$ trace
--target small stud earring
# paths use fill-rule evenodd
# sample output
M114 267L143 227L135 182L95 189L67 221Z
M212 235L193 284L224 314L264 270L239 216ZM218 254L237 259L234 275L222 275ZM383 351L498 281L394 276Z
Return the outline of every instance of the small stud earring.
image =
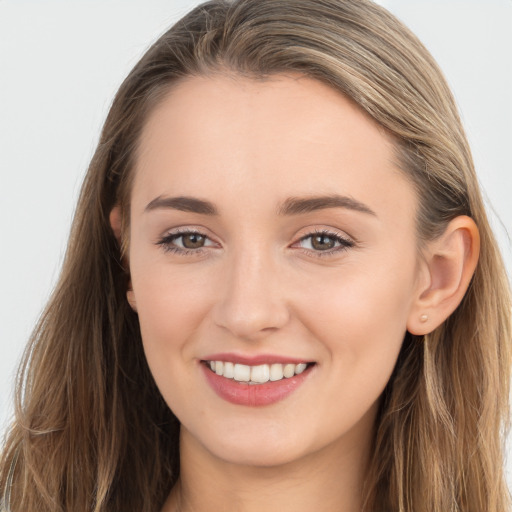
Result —
M423 323L427 322L428 318L429 318L427 314L422 314L420 317L420 321Z

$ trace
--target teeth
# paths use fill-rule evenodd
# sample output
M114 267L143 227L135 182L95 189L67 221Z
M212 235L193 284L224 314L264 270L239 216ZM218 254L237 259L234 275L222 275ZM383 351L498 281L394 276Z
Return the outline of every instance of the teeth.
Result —
M295 373L297 375L301 373L305 370L307 365L305 363L301 363L297 365L296 364Z
M265 364L263 365L255 366L251 368L251 382L262 383L268 382L270 375L269 365Z
M276 381L291 377L301 374L307 367L307 363L294 364L290 363L286 364L275 363L270 365L266 364L254 366L250 366L241 364L234 364L230 362L216 361L209 361L207 363L212 371L221 376L235 380L239 382L245 382L251 384L258 384L265 383L269 381Z
M296 365L292 364L285 364L283 368L283 373L284 377L288 378L292 377L295 373L295 369Z
M227 378L234 378L234 364L230 362L225 362L224 365L223 376Z
M244 365L240 364L235 364L234 367L234 380L241 382L249 382L250 380L251 367L249 366Z
M283 365L281 364L272 364L270 367L270 379L271 381L275 381L283 379Z

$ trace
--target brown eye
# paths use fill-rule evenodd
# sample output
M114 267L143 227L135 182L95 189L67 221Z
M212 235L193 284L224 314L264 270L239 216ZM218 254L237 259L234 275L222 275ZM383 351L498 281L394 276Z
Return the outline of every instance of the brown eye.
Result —
M187 233L189 234L184 234L178 237L182 239L182 244L184 248L189 249L195 249L203 247L205 245L206 237L198 233Z
M328 232L315 232L303 237L298 243L298 246L312 254L318 256L325 256L338 254L339 252L350 248L354 246L354 242L337 234Z
M165 252L187 255L197 255L202 254L203 248L208 249L219 246L206 235L200 232L192 231L184 231L177 233L173 233L165 236L155 243L157 245L162 246Z
M313 249L321 251L326 250L332 249L336 246L336 241L333 237L323 234L319 234L311 236L311 245Z

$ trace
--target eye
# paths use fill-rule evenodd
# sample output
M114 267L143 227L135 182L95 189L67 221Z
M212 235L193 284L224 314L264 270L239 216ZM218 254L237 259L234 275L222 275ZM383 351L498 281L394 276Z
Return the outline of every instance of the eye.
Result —
M217 245L207 236L201 232L190 230L185 231L181 231L168 234L158 241L157 244L162 246L166 252L172 252L184 254L196 253L200 253L203 248Z
M197 249L204 246L206 242L207 238L203 235L197 233L191 232L193 233L183 234L178 236L173 239L174 243L179 246L188 249Z
M324 254L316 254L319 256L336 253L339 251L347 249L354 246L354 242L335 233L325 230L322 231L311 233L303 237L297 242L297 246L309 252L320 253Z

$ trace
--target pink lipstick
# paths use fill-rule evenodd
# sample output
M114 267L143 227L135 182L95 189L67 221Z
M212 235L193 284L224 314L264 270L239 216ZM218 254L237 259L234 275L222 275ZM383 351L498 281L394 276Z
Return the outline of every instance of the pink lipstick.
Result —
M273 404L284 399L296 390L309 377L315 364L304 360L286 357L265 355L253 356L240 356L232 354L214 354L201 361L201 368L209 385L218 396L233 404L249 406L261 406Z

